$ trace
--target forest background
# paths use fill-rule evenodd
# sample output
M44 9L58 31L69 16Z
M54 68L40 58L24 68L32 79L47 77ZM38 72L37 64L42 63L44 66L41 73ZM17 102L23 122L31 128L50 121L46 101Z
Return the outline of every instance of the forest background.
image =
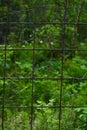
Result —
M2 117L4 116L3 123L4 121L4 130L27 130L31 129L38 130L57 130L60 122L61 130L84 130L86 125L87 107L87 0L72 0L68 1L60 0L62 1L52 0L28 0L10 0L10 2L3 0L0 7L0 78L0 124L2 128ZM32 117L32 123L30 122ZM60 115L60 110L61 112L61 118Z

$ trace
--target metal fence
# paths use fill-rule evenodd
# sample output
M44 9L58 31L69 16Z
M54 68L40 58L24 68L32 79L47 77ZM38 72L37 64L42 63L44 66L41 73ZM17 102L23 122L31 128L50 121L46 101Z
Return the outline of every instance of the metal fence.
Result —
M11 11L10 9L11 5L11 2L6 2L2 1L0 9L1 7L2 9L4 4L5 4L7 8L7 11L6 18L0 18L0 26L2 30L3 33L2 38L2 43L0 49L3 53L3 60L4 64L3 69L3 76L1 77L0 78L1 81L3 81L2 90L2 103L0 108L1 110L1 127L0 129L3 130L7 130L5 127L6 114L5 112L6 110L10 110L14 111L14 109L20 111L24 109L25 111L28 110L30 111L29 121L30 129L31 130L35 129L35 126L33 125L34 117L34 113L35 109L39 108L40 109L58 109L58 125L57 129L60 130L65 129L63 128L62 127L62 121L61 123L62 118L62 114L65 108L66 109L71 109L71 111L76 108L85 108L87 107L86 103L84 106L68 105L64 105L63 100L63 89L64 91L63 82L66 81L71 81L72 83L75 82L83 81L87 80L87 78L85 77L65 77L64 74L65 56L67 52L72 52L72 54L77 50L78 44L77 46L78 40L78 26L86 26L87 24L87 23L83 22L80 22L80 16L82 11L83 5L84 2L80 3L77 12L77 16L74 22L74 19L73 22L68 21L69 6L69 2L70 1L66 0L63 5L60 5L60 3L56 6L59 8L63 8L63 13L62 20L60 20L60 22L56 20L51 21L47 21L45 18L45 9L47 9L49 7L54 7L54 5L44 5L38 6L40 5L35 6L31 6L29 10L28 11L24 10L22 11L28 14L29 12L31 16L33 15L33 21L29 20L23 21L22 20L18 21L17 20L16 18L18 14L18 12L20 16L20 11L16 10ZM35 52L37 51L39 55L40 50L41 51L47 52L48 51L57 52L56 56L58 54L61 60L60 71L60 77L35 77L35 65L34 67L35 61ZM48 106L35 106L34 101L34 89L35 81L39 81L38 80L42 82L43 80L50 81L59 81L60 83L60 88L58 88L60 92L59 97L59 103L58 105ZM15 75L9 77L7 73L10 73L9 71L7 72L7 58L8 52L11 52L14 51L14 57L16 57L16 52L20 51L24 52L28 51L32 52L32 70L31 76L25 76L27 77ZM31 97L31 105L29 106L15 105L6 105L6 101L10 104L10 101L6 96L7 80L12 81L26 81L31 82L31 93L30 91ZM49 25L60 26L61 28L61 41L60 45L62 45L58 48L46 48L36 47L36 41L37 37L36 32L36 27L40 27L44 25ZM16 27L15 31L19 26L22 28L28 27L32 27L33 29L33 34L32 38L34 43L31 45L34 47L30 48L24 48L20 46L24 44L25 44L26 39L23 39L23 37L19 38L18 49L17 46L17 42L15 48L13 43L9 47L10 43L8 37L9 32L12 30L11 28L15 29L14 28L15 25ZM67 48L66 45L66 28L69 26L73 26L75 30L74 29L73 38L74 43L71 47ZM12 21L10 18L11 13L14 13L13 18L16 21ZM87 50L87 49L78 49L79 52L81 52L81 50L84 54ZM35 16L37 16L36 12L37 10L40 17L37 21ZM40 14L40 12L42 8L44 13ZM57 16L58 14L59 16L58 12L55 12ZM13 87L9 89L16 89ZM86 126L85 124L86 128L84 127L87 130L87 124ZM73 130L75 129L74 126L72 128ZM31 13L32 11L33 13L32 15ZM19 129L17 128L15 127L15 129ZM30 40L30 36L29 39L27 40ZM74 8L73 5L72 8ZM13 46L13 48L10 47ZM29 98L28 96L27 99Z

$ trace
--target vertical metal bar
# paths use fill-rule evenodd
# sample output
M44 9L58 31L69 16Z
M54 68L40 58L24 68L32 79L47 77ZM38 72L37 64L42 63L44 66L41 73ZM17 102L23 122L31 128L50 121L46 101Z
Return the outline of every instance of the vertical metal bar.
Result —
M61 77L60 90L60 100L59 107L60 105L59 112L59 123L58 130L61 130L61 126L62 112L62 98L63 94L62 96L63 86L63 76L64 66L64 62L65 48L65 38L66 24L67 18L68 4L68 0L66 0L65 3L64 17L63 22L64 20L64 22L62 26L62 55L61 59L62 57L61 61L61 65L62 63L61 68Z
M8 40L7 42L7 37L9 30L9 2L7 2L7 22L6 35L4 38L4 46L5 44L4 51L4 66L3 70L4 68L3 73L3 84L2 88L3 86L2 93L2 130L4 130L4 123L5 123L4 119L4 115L5 101L5 94L6 80L6 61L7 59L6 54L7 46Z
M34 35L33 36L34 40L32 52L32 84L31 97L31 111L30 124L30 130L33 130L33 118L34 114L33 116L34 109L33 105L34 101L34 66L35 52L35 24L33 25L34 27Z
M2 125L1 123L2 130L4 130L4 85L5 83L3 79L2 93ZM1 0L1 5L3 8L3 2L5 1ZM5 62L5 58L4 56L4 60ZM4 65L5 67L5 63L4 61ZM2 30L3 32L3 27ZM5 73L3 74L5 75ZM2 24L2 26L3 26L3 25ZM4 55L5 55L5 54L4 53ZM4 70L3 71L4 73ZM5 77L6 76L4 76L4 77Z
M2 95L2 130L4 130L4 112L5 100L5 88L6 76L6 48L7 46L5 41L4 55L4 71L3 78L4 76L3 80L3 84Z

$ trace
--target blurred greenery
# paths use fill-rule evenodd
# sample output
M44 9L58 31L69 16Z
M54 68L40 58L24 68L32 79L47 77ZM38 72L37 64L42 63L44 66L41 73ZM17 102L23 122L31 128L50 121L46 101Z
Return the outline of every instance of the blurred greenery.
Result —
M67 23L77 23L77 25L71 24L67 24L65 27L65 38L62 31L63 27L62 24L52 24L57 22L60 23L64 22L64 10L65 0L58 1L54 0L37 0L26 1L20 0L10 0L10 5L9 12L6 4L6 0L1 3L0 10L0 22L7 22L9 19L9 24L0 24L0 77L4 77L4 70L6 70L5 90L4 101L5 106L7 106L4 110L5 130L30 130L31 120L31 113L33 114L33 120L32 122L33 130L58 130L59 122L59 118L60 108L61 107L57 108L53 106L60 106L60 88L62 84L62 107L63 105L61 116L61 130L84 130L86 124L87 108L84 106L87 106L87 44L87 28L85 23L87 23L87 11L86 13L87 5L87 0L74 0L69 1L67 17ZM2 107L3 85L4 84L3 80L0 80L0 108ZM5 52L4 50L6 41L7 42L6 59L6 67L4 66L5 56ZM62 55L62 45L63 41L65 43L64 50L64 55ZM2 114L2 110L0 110L0 128L1 126ZM19 24L11 24L11 22L22 22ZM33 106L35 106L31 112L31 110L32 101L33 99ZM58 80L54 80L50 78L58 78ZM31 22L39 23L37 24L31 24ZM41 24L41 22L48 22L45 24ZM22 24L24 23L30 22L30 24ZM63 76L64 80L61 79L61 75ZM19 106L19 108L13 108L16 106ZM34 76L35 80L31 80ZM78 22L82 23L84 24L78 24ZM24 108L20 108L20 107L26 106ZM61 62L63 57L63 63ZM43 79L37 79L41 77ZM26 78L25 80L22 78Z

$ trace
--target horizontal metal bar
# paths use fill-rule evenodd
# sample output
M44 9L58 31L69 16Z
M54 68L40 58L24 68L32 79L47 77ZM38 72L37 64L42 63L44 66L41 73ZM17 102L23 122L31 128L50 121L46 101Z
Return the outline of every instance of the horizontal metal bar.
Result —
M33 106L5 106L5 108L11 109L20 108L25 108L23 109L29 108L33 108L31 107ZM41 108L60 108L60 106L34 106L33 107L34 108L38 109ZM86 106L61 106L63 108L87 108L87 104ZM1 106L0 106L1 109L3 107Z
M32 22L34 21L30 22L10 22L9 20L9 24L26 24L39 25L52 24L57 25L55 24L64 25L62 24L71 25L87 25L87 22L77 22L79 23L71 22L43 22L45 21L41 22ZM7 24L7 22L0 22L0 24Z
M70 78L66 77L60 78L62 77L56 78L52 78L52 77L50 78L46 77L48 78L44 77L33 77L35 78L29 77L0 77L0 80L5 80L3 79L8 80L73 80L71 81L76 80L87 80L87 78L83 78L73 77Z
M62 49L64 50L55 48L51 49L53 48L8 48L5 50L9 51L13 51L18 50L16 51L24 50L28 50L33 51L31 50L40 51L75 51L77 50L75 49ZM87 51L87 49L78 49L77 51ZM5 49L4 48L0 48L0 51L4 51ZM17 44L16 43L16 45L17 45Z

